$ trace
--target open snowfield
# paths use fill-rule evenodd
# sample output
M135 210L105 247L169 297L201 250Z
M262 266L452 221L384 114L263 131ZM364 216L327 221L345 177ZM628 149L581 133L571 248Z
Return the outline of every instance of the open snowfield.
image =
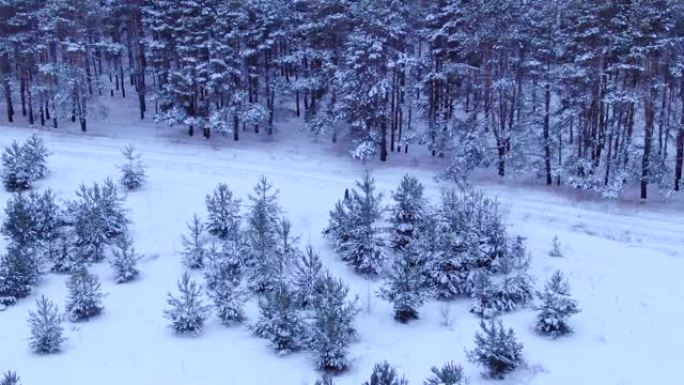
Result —
M51 188L62 199L71 199L78 184L119 177L120 148L134 142L148 168L148 182L141 190L129 194L126 201L136 250L145 255L138 282L115 286L107 263L94 266L106 293L104 314L84 324L65 323L67 341L61 354L39 357L29 352L27 314L37 295L44 294L63 308L66 292L64 276L49 274L31 297L0 313L0 371L16 370L25 385L69 384L128 385L250 385L265 384L294 385L312 384L317 377L312 356L306 352L280 357L274 354L266 340L253 337L245 325L226 328L213 317L198 338L182 338L172 335L163 316L168 291L175 291L176 281L184 270L180 256L180 237L193 213L205 215L204 196L223 181L244 201L262 173L280 190L279 199L303 245L309 242L321 253L328 269L345 280L359 296L362 311L356 319L360 337L351 347L352 369L335 380L337 385L360 384L367 380L374 363L387 359L414 384L421 384L432 366L452 360L463 365L471 383L557 385L596 384L674 385L683 383L684 335L681 330L684 295L684 215L674 205L583 202L535 189L487 182L479 185L489 196L497 196L508 212L511 231L526 237L538 290L556 268L564 272L583 311L570 320L575 334L554 341L533 332L534 312L528 309L503 316L504 326L513 327L524 346L526 368L516 371L503 382L481 378L480 368L466 361L464 350L472 348L479 319L468 311L472 301L462 299L449 304L433 301L421 309L421 319L404 326L393 321L391 305L375 295L380 282L364 280L339 261L320 234L328 220L328 212L366 166L375 170L377 184L389 205L389 193L407 171L419 177L435 199L445 184L434 181L435 167L430 160L417 161L410 157L386 164L362 164L341 153L321 150L323 144L266 143L250 137L236 144L226 139L208 141L182 136L179 130L153 127L151 123L134 126L118 119L116 110L111 111L108 128L83 135L62 129L40 132L52 154L48 160L49 176L38 183L37 189ZM31 129L1 126L0 147L31 135ZM554 234L560 238L564 258L547 256ZM452 319L451 326L445 326L442 312L448 305ZM257 318L256 306L250 304L248 324ZM1 191L0 204L3 208L10 194Z

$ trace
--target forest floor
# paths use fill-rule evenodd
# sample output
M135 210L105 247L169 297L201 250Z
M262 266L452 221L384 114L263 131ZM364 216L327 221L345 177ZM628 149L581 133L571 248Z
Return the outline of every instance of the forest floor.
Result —
M362 310L356 321L360 339L350 347L352 368L334 381L340 385L359 385L368 379L374 363L387 360L414 384L421 384L432 367L451 361L462 364L472 383L549 385L603 384L668 385L681 383L681 364L684 353L684 334L680 332L684 299L684 217L676 202L640 205L627 202L600 202L511 183L477 182L477 186L502 203L512 232L526 237L538 290L556 269L563 270L583 311L570 320L575 333L553 341L533 332L534 312L527 309L503 316L504 326L512 327L523 344L526 366L502 381L482 379L479 368L466 360L464 350L472 348L479 319L468 311L472 301L430 302L420 310L421 319L404 326L393 321L391 305L376 296L380 282L360 278L338 259L321 235L334 204L361 174L364 168L372 168L385 204L404 173L409 172L421 179L434 203L447 183L434 180L439 164L420 153L396 155L393 162L361 164L335 145L298 139L263 140L261 136L249 135L236 144L227 139L206 141L197 135L189 139L182 131L125 118L136 114L114 108L105 123L92 123L87 135L74 129L38 130L52 154L48 160L49 176L38 183L37 189L51 188L61 200L72 199L77 185L119 176L116 166L122 162L121 148L133 142L148 167L148 183L139 191L129 193L126 200L136 250L144 255L141 279L131 284L115 285L107 263L94 266L106 293L104 314L87 323L65 323L67 341L61 354L40 357L29 352L27 314L37 295L44 294L63 307L66 293L64 276L49 274L30 297L0 313L0 371L16 370L25 385L70 384L258 385L265 384L296 385L312 384L316 376L312 354L304 352L277 357L266 341L252 336L246 325L226 328L213 316L198 338L178 338L171 333L163 316L168 292L176 290L176 282L182 273L180 236L194 213L205 215L204 197L220 182L225 182L244 202L260 176L265 175L279 190L279 201L305 246L308 242L321 253L326 267L345 280L359 297ZM33 130L5 124L0 127L0 147L29 136ZM548 256L554 235L560 239L563 258ZM248 325L258 317L253 302L248 306ZM9 195L1 191L0 204L3 208Z

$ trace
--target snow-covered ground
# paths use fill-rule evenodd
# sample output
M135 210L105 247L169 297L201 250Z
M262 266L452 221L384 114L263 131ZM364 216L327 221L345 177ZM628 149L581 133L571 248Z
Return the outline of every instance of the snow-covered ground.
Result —
M40 132L52 154L48 161L50 176L37 184L39 189L50 187L62 200L71 198L78 184L119 177L116 165L122 163L121 148L134 142L148 167L149 181L143 189L129 194L126 201L136 249L145 255L141 279L128 285L114 285L108 264L95 266L107 294L104 314L84 324L65 323L68 340L61 355L37 356L28 351L27 313L37 295L44 294L64 307L66 277L49 274L31 297L0 313L0 371L16 370L26 385L69 384L192 385L311 384L317 376L311 354L305 352L279 357L269 348L267 341L252 336L245 326L225 328L214 317L198 338L180 338L171 334L163 317L167 292L173 290L183 270L179 256L180 237L193 213L205 214L204 197L218 182L226 182L244 201L261 174L277 186L280 200L303 244L310 242L322 254L327 267L351 286L363 309L356 320L361 339L351 346L352 369L335 380L337 384L361 384L370 374L373 364L386 359L413 383L420 385L432 366L451 361L463 364L472 384L486 383L556 385L597 384L682 384L681 366L684 355L684 334L680 333L684 303L684 218L681 211L665 204L649 205L585 202L536 189L492 183L480 184L488 195L497 196L507 210L511 230L526 237L538 289L556 268L564 272L583 311L570 320L576 333L554 341L538 336L532 328L535 312L526 310L503 316L504 325L513 327L523 344L527 367L500 381L482 379L479 368L466 361L464 350L473 346L473 337L478 328L478 319L468 312L471 302L463 299L447 304L433 301L421 310L421 319L404 326L393 321L391 306L375 295L379 282L370 282L356 275L337 259L320 234L328 219L328 211L366 167L373 168L379 189L385 194L385 203L405 172L419 176L435 199L443 185L435 181L432 161L409 156L387 164L359 164L328 144L306 145L304 140L265 143L251 136L236 144L227 139L209 141L181 136L181 132L123 120L113 109L107 127L84 135L63 129ZM1 126L0 147L30 135L30 129ZM564 258L547 256L554 234L560 238ZM443 310L448 306L452 318L451 326L444 326ZM0 204L3 208L9 195L1 191ZM252 307L250 323L257 314Z

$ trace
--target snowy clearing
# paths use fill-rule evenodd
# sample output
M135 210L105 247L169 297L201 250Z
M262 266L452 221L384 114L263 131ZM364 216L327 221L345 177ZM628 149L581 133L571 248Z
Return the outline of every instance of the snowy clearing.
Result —
M280 191L279 199L303 245L309 242L322 254L326 267L346 281L359 296L362 311L356 319L360 337L351 347L352 369L335 379L337 384L360 384L367 379L374 364L386 359L413 384L421 384L431 368L452 360L463 365L471 383L532 384L675 384L681 381L679 371L684 350L684 336L678 332L681 321L679 310L684 302L684 286L680 277L684 267L684 223L681 212L666 208L607 203L582 203L540 191L494 184L480 185L489 196L497 196L507 210L511 231L526 237L538 290L557 268L564 272L583 311L570 320L576 333L554 341L540 336L533 329L535 313L529 309L502 316L504 325L513 328L524 346L525 367L501 382L480 377L481 369L466 360L464 350L472 348L479 318L468 312L471 300L460 300L449 303L430 301L421 311L421 319L405 326L392 320L392 306L375 295L380 282L364 280L339 261L321 235L334 204L362 173L363 165L342 155L336 156L311 148L274 145L264 152L265 143L242 141L239 147L186 139L151 140L154 135L149 128L139 135L131 128L113 135L84 135L54 131L40 132L52 154L48 160L49 176L37 184L37 189L51 188L60 199L70 199L79 183L99 182L108 176L118 178L117 166L122 160L120 149L132 141L142 154L150 178L142 190L128 194L126 201L136 250L146 256L141 265L141 279L129 285L115 285L106 262L95 266L106 293L104 314L86 323L65 323L67 340L63 353L51 356L37 356L29 352L27 314L42 293L64 308L66 277L49 273L31 296L0 313L0 370L16 370L25 385L64 383L202 385L225 384L311 384L317 377L312 356L306 352L277 357L264 339L255 338L244 325L230 328L221 325L213 315L199 338L180 338L171 334L163 317L167 292L172 291L184 269L179 253L181 236L194 212L205 216L204 196L223 181L244 201L261 174L267 176ZM409 168L410 160L382 165L369 165L388 205L389 195L406 171L420 178L434 199L443 185L435 181L429 164ZM25 139L32 131L13 127L0 127L0 145L6 146L14 139ZM556 259L548 256L554 234L560 239L564 256ZM448 305L453 319L450 327L443 325L442 309ZM248 307L249 323L256 319L256 306ZM0 203L3 207L10 193L1 191Z

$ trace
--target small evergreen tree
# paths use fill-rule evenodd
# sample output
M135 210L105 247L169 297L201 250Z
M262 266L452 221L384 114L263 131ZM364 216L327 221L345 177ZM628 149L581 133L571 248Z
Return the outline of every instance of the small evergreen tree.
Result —
M204 305L201 298L201 286L191 280L188 274L184 273L178 283L179 296L177 297L169 293L167 302L171 308L165 310L165 317L171 321L170 327L178 334L183 335L199 335L209 314L209 307Z
M475 340L476 347L472 350L466 352L469 360L474 363L481 365L487 370L486 375L491 378L502 379L506 373L513 371L522 364L522 352L523 346L518 342L512 329L504 330L500 320L496 319L491 319L487 325L484 321L480 321L481 332L476 333Z
M562 257L563 255L561 249L561 245L558 236L554 236L552 242L552 248L549 252L549 256L554 257Z
M555 338L569 333L573 330L567 325L567 319L571 316L581 311L578 307L576 301L571 298L569 285L560 271L556 271L545 285L544 292L537 292L537 295L541 302L540 306L534 308L539 312L537 316L536 329L543 334L551 336Z
M46 160L49 155L49 152L46 147L43 139L34 134L27 139L22 148L25 158L29 165L31 180L37 180L47 176L47 167Z
M47 243L55 239L61 223L61 218L59 212L59 208L55 202L54 194L48 189L42 193L32 192L28 194L14 194L8 201L5 210L6 217L0 230L2 234L8 237L11 243L18 245L29 245L41 248Z
M120 183L129 190L133 190L138 188L144 183L146 179L145 167L140 159L141 155L137 153L133 145L128 145L121 151L127 161L118 167L122 173Z
M224 325L229 325L241 322L245 319L244 310L245 294L241 287L242 274L239 262L239 255L231 252L235 249L225 246L222 252L218 252L212 247L208 255L205 271L205 285L207 293L212 300L218 316Z
M67 204L68 220L73 226L73 230L76 237L76 246L84 259L96 262L103 260L105 247L109 244L110 240L126 232L128 222L123 207L123 199L119 194L113 182L107 178L103 184L93 183L92 187L81 185L76 193L78 199Z
M8 371L4 373L2 380L0 380L0 385L20 385L19 381L20 379L16 373L17 372Z
M208 214L208 219L207 228L208 232L219 237L221 239L230 239L237 241L240 225L240 200L234 197L233 193L226 184L221 183L216 187L211 195L207 195L206 199L206 203Z
M305 332L305 326L298 307L295 295L285 282L281 282L271 290L264 292L259 299L260 317L255 325L252 327L255 335L269 340L274 348L282 354L298 350L304 344Z
M502 313L510 312L526 306L530 303L533 298L533 282L530 276L525 273L518 273L518 274L504 277L503 281L499 284L490 284L476 296L479 298L477 302L470 311L484 318L489 318L497 316Z
M393 303L395 312L394 318L401 323L405 323L411 320L418 318L418 309L429 295L431 287L427 273L427 262L423 254L424 251L420 244L420 240L415 239L411 242L404 245L397 254L392 266L392 269L380 293L381 297Z
M391 230L389 246L396 251L401 249L407 245L420 229L423 220L426 212L427 202L423 195L424 188L417 178L406 174L402 179L397 190L392 193L392 197L395 202L390 209L390 216Z
M349 364L347 348L356 334L353 324L354 319L358 312L357 299L347 300L349 289L341 280L334 278L327 273L318 279L316 285L312 319L309 328L309 345L317 356L317 366L324 371L339 372L345 370Z
M247 242L248 254L247 266L249 267L249 288L258 293L270 290L275 283L280 279L283 266L276 253L279 243L287 242L288 232L283 232L279 216L281 211L277 201L277 191L272 191L273 187L263 175L254 188L254 193L249 196L251 203L247 219L247 228L245 233Z
M375 365L369 381L365 382L364 385L408 385L408 382L404 376L400 376L394 368L386 361Z
M424 381L424 385L466 385L468 381L464 373L462 366L449 361L442 368L432 367L431 369L432 375Z
M117 248L113 250L113 256L110 262L115 274L115 281L118 283L124 283L129 282L137 278L139 272L137 265L141 257L136 253L132 243L132 239L128 233L124 233L119 238L117 242Z
M313 301L316 294L316 284L322 273L322 263L319 256L309 244L304 253L299 254L294 264L293 277L293 284L299 306L303 308L308 308L313 305Z
M16 301L29 295L31 291L32 286L38 282L42 273L41 271L40 264L35 255L34 249L26 246L10 245L5 254L0 257L0 305L5 306L13 305Z
M340 254L347 251L348 243L347 243L351 237L352 227L350 212L352 211L351 204L351 200L348 196L348 190L346 190L345 197L343 200L336 202L334 210L330 212L329 224L328 225L323 232L326 237L331 243L336 252Z
M384 243L377 225L382 213L381 204L381 195L375 193L375 183L370 173L366 172L362 180L356 182L357 189L352 190L349 199L345 198L342 202L338 202L335 211L331 212L331 221L327 230L328 236L343 260L352 266L357 272L367 275L377 275L380 271L384 262Z
M183 249L182 253L184 264L191 269L199 269L203 267L207 252L206 245L206 239L204 226L200 218L195 214L188 226L189 234L188 236L182 235L182 239Z
M76 247L76 240L72 231L67 228L63 228L58 234L56 239L51 244L50 260L52 264L51 271L58 273L72 273L86 266L87 262L81 253L79 253Z
M5 148L2 157L2 167L1 176L3 184L7 191L21 191L31 188L32 182L32 169L29 160L21 146L15 140L9 146Z
M86 321L100 314L103 310L102 299L104 296L101 291L101 285L97 277L89 272L85 266L72 274L67 282L68 296L65 308L68 318L72 322L79 322Z
M31 336L29 342L31 348L35 353L44 354L52 354L60 351L61 345L64 341L62 324L62 317L59 313L57 306L42 295L36 301L36 311L29 311L29 315L28 320L31 331Z
M38 237L37 218L30 201L27 195L23 194L14 194L7 202L5 213L6 217L1 229L2 234L9 238L10 242L19 246L26 246L33 245Z

